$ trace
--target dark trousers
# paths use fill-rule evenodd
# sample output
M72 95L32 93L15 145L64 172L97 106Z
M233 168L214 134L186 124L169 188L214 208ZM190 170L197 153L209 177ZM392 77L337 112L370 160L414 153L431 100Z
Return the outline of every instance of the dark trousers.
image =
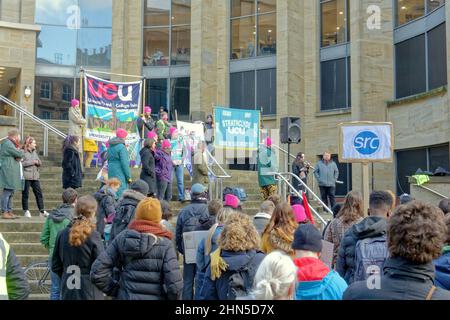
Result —
M194 288L194 281L196 273L196 264L186 264L183 258L183 287L182 300L193 300L194 296L193 290Z
M321 199L324 203L326 205L331 209L333 208L336 203L335 198L335 187L329 187L319 186L320 189Z
M24 189L22 192L22 207L24 211L30 210L29 209L28 203L29 195L29 191L30 187L31 187L35 196L38 208L40 212L44 212L44 205L43 196L39 180L25 180Z
M172 183L170 183L165 181L157 180L157 195L159 200L163 200L168 201L168 202L172 200Z

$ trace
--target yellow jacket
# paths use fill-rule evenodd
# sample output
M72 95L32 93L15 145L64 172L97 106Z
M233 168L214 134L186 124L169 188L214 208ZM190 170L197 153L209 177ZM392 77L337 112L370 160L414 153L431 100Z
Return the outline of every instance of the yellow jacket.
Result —
M97 144L95 140L85 138L84 141L84 151L87 152L98 152L98 148Z

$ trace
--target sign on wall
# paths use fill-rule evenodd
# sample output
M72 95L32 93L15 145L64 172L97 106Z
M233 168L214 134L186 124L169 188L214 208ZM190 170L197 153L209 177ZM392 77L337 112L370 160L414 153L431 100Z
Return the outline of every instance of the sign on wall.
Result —
M339 126L339 162L393 162L393 149L394 145L393 136L393 127L392 123L382 122L384 123L370 122L353 122L349 123L341 123Z

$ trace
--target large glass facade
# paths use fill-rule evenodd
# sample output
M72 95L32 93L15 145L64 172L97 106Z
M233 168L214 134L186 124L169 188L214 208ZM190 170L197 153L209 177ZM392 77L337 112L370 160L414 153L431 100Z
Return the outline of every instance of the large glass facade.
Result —
M321 61L321 110L326 111L350 108L351 104L350 89L350 57L326 61Z
M349 5L348 0L321 0L321 47L325 47L345 43L349 41L349 22L348 15Z
M148 66L186 65L190 63L190 33L191 11L191 0L146 0L144 10L144 42L143 65Z
M231 59L239 59L248 58L265 55L276 55L276 1L272 0L231 0Z
M445 4L445 0L394 0L396 9L396 25L400 26L404 24L417 19L435 10Z

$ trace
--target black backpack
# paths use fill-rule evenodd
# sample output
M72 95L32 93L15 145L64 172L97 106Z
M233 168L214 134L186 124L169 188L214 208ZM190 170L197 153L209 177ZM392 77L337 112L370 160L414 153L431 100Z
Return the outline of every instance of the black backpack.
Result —
M253 280L257 270L252 264L252 262L255 257L257 253L255 251L253 255L246 265L237 270L233 272L229 278L228 283L227 300L238 300L239 298L249 296L251 289L253 285Z
M110 238L110 242L120 233L127 228L130 223L133 219L135 215L136 206L134 206L130 204L122 206L118 206L116 209L116 213L113 221L111 233Z

